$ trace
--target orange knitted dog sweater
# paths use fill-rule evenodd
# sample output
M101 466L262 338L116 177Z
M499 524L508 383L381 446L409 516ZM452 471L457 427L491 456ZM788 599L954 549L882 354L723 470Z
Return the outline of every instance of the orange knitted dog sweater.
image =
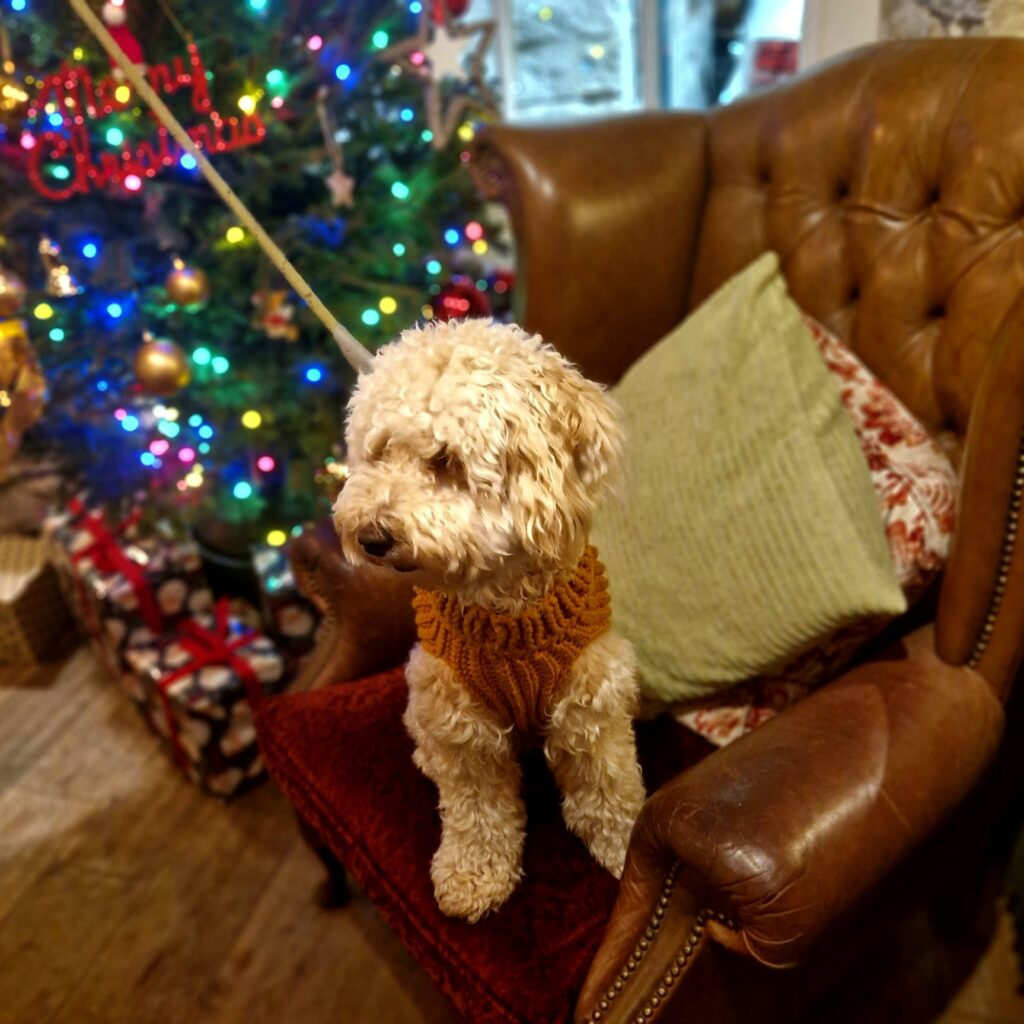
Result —
M595 548L588 545L572 577L555 585L542 599L517 615L492 612L479 606L461 606L456 595L416 589L414 603L418 636L423 649L446 662L470 693L505 725L532 732L544 723L565 685L572 664L585 647L609 628L611 615L607 579Z

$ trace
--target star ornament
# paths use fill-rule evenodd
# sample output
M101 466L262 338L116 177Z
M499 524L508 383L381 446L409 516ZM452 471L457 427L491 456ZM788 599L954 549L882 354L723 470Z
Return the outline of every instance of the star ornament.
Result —
M352 207L354 203L353 192L355 182L353 178L344 173L342 169L336 168L324 179L331 196L331 203L336 207Z
M494 97L483 79L483 64L494 37L495 23L492 19L460 24L452 22L447 15L435 26L425 4L416 34L379 52L379 59L396 64L404 71L417 77L423 85L427 123L432 135L431 146L438 151L444 149L467 108L474 107L492 114L497 113ZM442 81L455 79L460 91L442 92Z

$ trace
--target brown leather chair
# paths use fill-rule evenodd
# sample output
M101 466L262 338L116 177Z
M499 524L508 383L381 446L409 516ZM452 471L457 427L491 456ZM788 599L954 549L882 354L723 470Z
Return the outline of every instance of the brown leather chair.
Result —
M956 542L938 595L890 646L755 732L676 778L650 797L636 826L617 905L579 1001L579 1021L691 1021L794 1020L816 1006L872 951L893 949L896 926L916 907L930 907L954 943L966 935L960 908L977 898L994 837L1019 791L1019 762L1004 712L1024 644L1024 554L1017 543L1024 459L1024 40L966 39L890 43L851 53L775 91L706 114L658 113L558 128L492 127L475 146L474 169L487 194L508 204L518 245L520 320L576 360L588 375L609 383L727 278L768 248L778 251L793 296L804 309L836 331L938 437L962 470L962 493ZM365 637L372 622L374 643L339 643L319 666L325 678L360 674L402 658L382 628L372 590L323 547L307 542L296 558L350 638ZM822 1019L897 1019L896 1013L863 1016L849 986ZM397 629L409 629L405 610L387 613Z

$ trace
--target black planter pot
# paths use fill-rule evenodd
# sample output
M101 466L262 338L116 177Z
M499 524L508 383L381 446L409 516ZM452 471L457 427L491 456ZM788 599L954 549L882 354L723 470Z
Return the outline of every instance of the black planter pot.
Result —
M209 583L215 595L245 599L258 608L260 601L257 577L252 564L251 549L260 533L258 528L212 520L208 520L194 525L192 533L198 545Z

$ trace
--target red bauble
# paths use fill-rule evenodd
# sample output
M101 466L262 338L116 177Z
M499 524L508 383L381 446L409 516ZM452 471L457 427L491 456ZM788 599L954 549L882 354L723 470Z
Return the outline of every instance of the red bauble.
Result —
M469 9L471 0L432 0L433 6L433 19L435 24L443 24L447 17L458 18L464 15Z
M446 321L468 317L484 317L491 314L491 304L487 296L478 289L470 278L457 277L444 286L432 302L435 320Z

